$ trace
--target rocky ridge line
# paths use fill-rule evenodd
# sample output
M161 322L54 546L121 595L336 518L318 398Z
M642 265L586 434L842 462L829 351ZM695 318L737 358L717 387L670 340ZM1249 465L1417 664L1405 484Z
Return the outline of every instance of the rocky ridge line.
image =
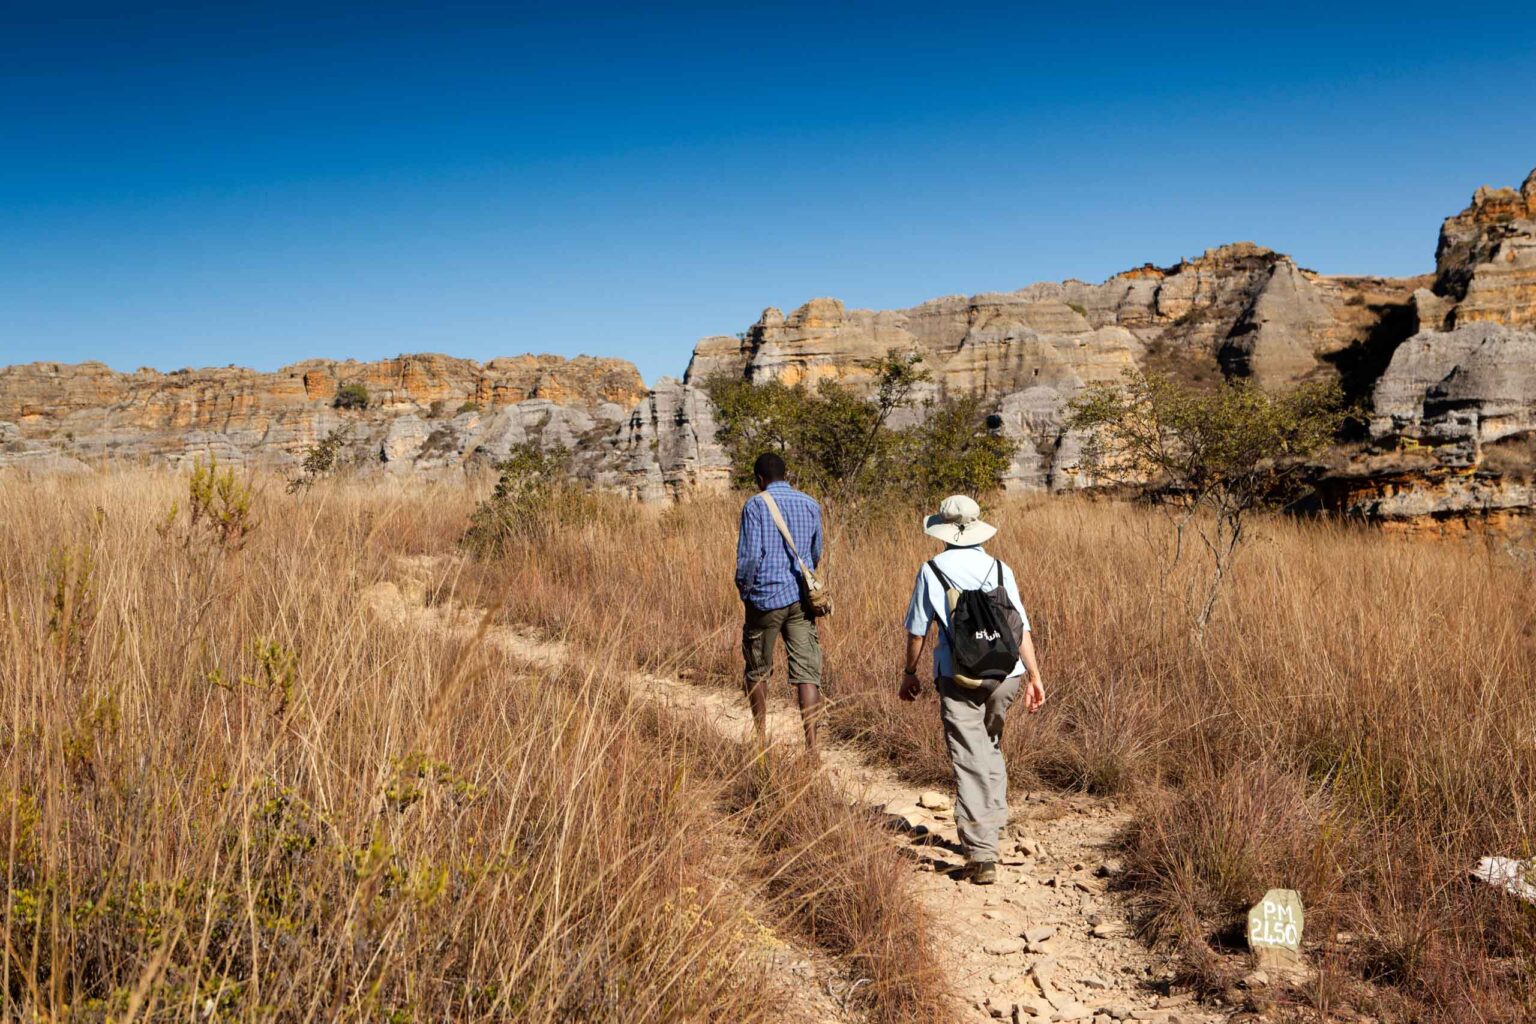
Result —
M354 455L375 470L441 472L494 462L522 441L572 449L577 474L594 485L653 502L724 487L728 474L703 384L716 373L796 384L835 379L860 389L870 382L869 362L893 348L922 354L935 377L926 395L975 392L996 401L1003 430L1020 443L1005 483L1013 490L1068 490L1093 484L1078 464L1082 439L1063 427L1068 402L1085 387L1137 368L1166 371L1198 383L1236 375L1269 387L1333 376L1369 410L1369 431L1331 454L1320 474L1327 501L1340 510L1393 524L1494 521L1526 512L1536 500L1531 481L1536 449L1536 181L1535 170L1519 189L1485 187L1441 227L1434 274L1408 278L1321 275L1270 249L1242 241L1169 266L1143 265L1094 284L1073 280L1035 284L1012 292L938 298L904 310L849 310L837 299L816 298L787 314L771 307L743 334L701 339L682 381L664 378L647 391L632 364L619 360L526 356L480 364L439 355L406 356L374 363L311 361L266 374L236 368L118 374L99 364L33 364L0 369L0 463L73 470L103 460L179 462L208 452L228 461L293 466L307 447L337 426L350 426ZM372 396L367 410L333 409L338 387L361 382Z

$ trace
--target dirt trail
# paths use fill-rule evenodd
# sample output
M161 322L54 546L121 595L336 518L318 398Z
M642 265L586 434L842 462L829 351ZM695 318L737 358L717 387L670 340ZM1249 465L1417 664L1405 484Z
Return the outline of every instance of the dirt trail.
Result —
M1052 1021L1161 1021L1170 1024L1223 1021L1227 1015L1193 1003L1187 996L1159 996L1152 990L1162 970L1147 949L1131 936L1121 901L1109 886L1120 867L1111 847L1114 836L1129 822L1129 814L1109 800L1030 793L1015 794L996 886L977 886L950 878L949 871L963 863L946 794L922 793L850 746L833 741L824 744L823 769L846 797L883 810L897 827L889 833L915 867L914 887L938 929L933 947L945 958L942 967L964 1004L957 1008L957 1021L1013 1020L1022 1024ZM741 696L724 690L638 672L626 678L636 695L681 714L696 716L724 736L743 743L752 740L752 719ZM426 605L422 598L423 560L404 561L402 585L381 583L365 595L376 613L428 629L479 631L481 619L464 610ZM845 1020L834 971L824 960L790 944L781 956L807 983L795 997L807 1021ZM522 662L549 667L571 657L569 648L524 630L495 625L484 636ZM802 743L797 710L777 702L770 713L769 741L794 748Z

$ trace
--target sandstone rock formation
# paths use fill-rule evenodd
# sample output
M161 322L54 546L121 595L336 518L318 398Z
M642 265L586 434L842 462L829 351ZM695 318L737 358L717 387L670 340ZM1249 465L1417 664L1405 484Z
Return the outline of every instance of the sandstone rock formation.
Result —
M723 490L729 482L730 466L715 438L714 408L703 391L670 378L662 378L652 392L631 412L619 445L622 456L615 478L597 473L591 475L600 485L620 489L642 500L677 499L691 490Z
M1062 432L1066 405L1088 384L1117 381L1126 370L1145 366L1197 379L1216 379L1224 372L1252 377L1266 385L1285 385L1314 375L1338 373L1329 360L1366 343L1388 309L1406 308L1414 290L1431 279L1327 278L1300 268L1288 257L1247 242L1217 248L1168 268L1145 265L1093 286L1079 281L1031 285L1016 292L937 299L903 311L848 310L837 299L815 299L787 315L770 307L743 336L705 338L696 348L686 380L694 386L719 373L797 384L834 379L859 388L872 380L870 364L891 349L922 354L940 393L977 393L998 399L1004 430L1021 444L1007 482L1014 489L1062 489L1086 484L1075 467L1081 440Z
M1519 189L1483 187L1477 190L1469 207L1443 223L1436 255L1435 294L1453 301L1442 323L1424 323L1425 328L1452 327L1470 322L1491 321L1521 327L1536 327L1536 170L1532 171Z
M869 378L865 362L893 349L919 352L936 371L941 389L1001 395L1033 384L1113 378L1148 355L1188 374L1215 373L1221 361L1234 371L1281 384L1325 369L1324 358L1366 338L1386 303L1406 304L1413 290L1430 279L1330 278L1301 269L1288 257L1247 242L1210 249L1200 257L1165 268L1148 265L1116 275L1098 286L1078 281L1035 284L1015 292L935 299L904 311L847 310L837 299L814 299L787 316L770 307L742 337L708 337L697 345L686 379L693 384L723 372L795 383L834 379L855 383Z
M1409 522L1519 511L1532 506L1531 468L1536 459L1536 175L1519 188L1481 188L1467 209L1443 222L1433 274L1412 278L1322 276L1271 250L1243 241L1168 266L1144 265L1095 284L1073 280L1033 284L1012 292L938 298L904 310L851 310L834 298L813 299L787 315L771 307L742 335L700 340L683 381L665 378L648 391L632 365L621 360L527 356L478 362L421 354L372 363L310 361L267 374L238 368L119 374L100 364L34 364L0 369L0 463L76 472L109 459L179 461L209 453L229 461L292 465L316 440L345 425L357 460L381 472L445 471L496 460L524 441L571 449L577 473L596 485L648 501L723 487L729 476L703 383L718 374L812 386L825 379L867 388L875 361L891 350L920 353L934 377L923 397L972 392L995 401L1001 429L1020 442L1006 484L1022 490L1061 490L1088 485L1077 466L1082 439L1062 429L1067 404L1085 387L1139 367L1198 382L1238 375L1269 387L1332 376L1369 407L1369 435L1331 455L1321 483L1335 508L1383 520ZM371 399L364 411L334 408L340 387L362 383Z
M1326 483L1338 508L1381 521L1409 524L1479 517L1497 519L1532 508L1533 494L1530 479L1536 453L1536 174L1534 170L1520 189L1478 188L1468 209L1444 221L1436 254L1437 270L1433 288L1416 290L1412 302L1420 330L1397 346L1371 393L1370 448L1357 458L1335 469Z
M226 463L261 465L292 473L308 448L338 427L348 431L343 459L365 472L446 472L494 464L523 442L570 450L577 474L599 486L649 501L680 498L694 488L723 488L729 469L714 439L713 409L700 391L667 378L648 391L633 365L623 360L528 355L477 362L430 353L370 363L313 360L265 373L238 368L120 373L96 362L73 365L38 363L0 368L0 463L46 472L81 471L109 462L182 462L213 456ZM368 391L368 406L360 410L338 409L333 403L341 386L360 383Z
M268 373L239 368L119 373L97 362L74 365L38 363L0 368L0 464L64 458L84 463L109 460L177 462L211 454L229 462L290 466L312 444L336 427L350 427L353 447L390 469L439 467L461 461L478 451L493 456L530 437L572 446L592 431L617 426L646 391L635 367L623 360L526 356L480 363L438 355L415 355L369 363L311 360ZM361 383L369 393L366 410L337 409L333 403L340 386Z

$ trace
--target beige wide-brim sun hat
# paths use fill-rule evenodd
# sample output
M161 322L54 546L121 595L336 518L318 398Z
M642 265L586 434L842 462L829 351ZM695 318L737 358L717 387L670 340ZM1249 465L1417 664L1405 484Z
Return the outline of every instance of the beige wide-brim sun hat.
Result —
M941 502L937 513L926 518L924 524L924 533L948 544L959 546L976 546L984 543L996 534L997 528L981 520L979 505L970 497L963 495L952 495Z

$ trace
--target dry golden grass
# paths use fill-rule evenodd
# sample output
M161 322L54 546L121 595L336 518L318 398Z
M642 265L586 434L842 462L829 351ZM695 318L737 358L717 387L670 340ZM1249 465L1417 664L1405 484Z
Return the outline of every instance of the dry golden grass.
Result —
M1303 893L1322 971L1305 998L1322 1009L1350 1003L1398 1019L1521 1020L1536 1008L1524 959L1533 951L1531 910L1469 884L1464 873L1484 853L1531 856L1536 792L1536 577L1498 543L1417 543L1362 528L1278 520L1264 522L1202 643L1192 635L1188 595L1208 568L1192 555L1169 569L1170 532L1156 511L1115 504L1055 499L1009 502L991 511L1002 531L990 548L1017 569L1053 698L1047 712L1005 736L1016 782L1132 794L1144 808L1138 833L1129 838L1150 934L1179 944L1201 983L1221 986L1236 965L1216 953L1238 935L1243 909L1271 886L1294 886ZM482 568L482 583L508 596L504 614L604 649L623 647L639 665L737 685L739 609L730 580L738 497L672 509L656 520L559 529ZM932 704L905 705L894 697L902 615L916 568L935 551L912 515L840 530L833 523L828 565L839 607L823 631L835 731L864 742L915 781L941 783L949 775Z
M321 1018L760 1019L746 914L753 899L875 981L869 1006L880 1020L942 1020L942 979L910 968L932 960L891 852L862 818L789 763L766 775L700 731L637 710L608 679L633 666L737 686L739 611L730 577L739 498L540 527L496 559L444 569L431 597L485 606L573 641L588 653L570 672L535 684L477 644L377 628L356 599L402 555L449 553L485 487L325 484L294 498L269 483L254 505L261 525L238 554L155 527L183 484L172 475L136 473L74 480L0 479L0 794L7 855L6 956L0 982L11 1016L194 1017L208 1004L225 1017ZM1003 530L990 549L1015 565L1035 628L1052 703L1005 738L1016 783L1126 794L1141 810L1128 846L1149 935L1179 946L1197 981L1222 986L1242 909L1271 885L1294 885L1305 897L1319 980L1297 997L1327 1011L1347 1004L1392 1020L1513 1021L1531 1018L1532 912L1463 879L1481 854L1530 855L1536 780L1536 576L1496 545L1418 543L1326 524L1265 521L1202 643L1193 640L1185 595L1202 566L1192 557L1170 571L1164 521L1143 508L1063 499L1006 503L990 513ZM824 629L833 728L923 783L949 777L933 705L895 699L901 616L916 567L935 550L908 515L829 531L838 612Z
M739 797L751 762L729 744L658 717L623 689L611 664L595 659L532 677L480 642L375 622L360 594L391 574L395 554L451 550L473 502L464 487L331 485L294 497L268 479L251 506L258 527L236 548L226 524L188 521L185 476L137 472L72 479L0 478L0 818L5 880L0 1016L21 1020L773 1020L781 1013L760 997L772 988L758 893L778 889L770 854L795 856L824 874L797 902L831 906L885 899L891 916L906 908L889 849L862 868L873 837L854 811L802 786L743 812ZM886 978L869 958L922 955L921 919L893 937L840 913L814 914L801 914L856 969ZM935 1020L943 992L921 976L905 990L893 982L866 996L877 1020ZM745 841L745 815L771 813L783 824L772 843ZM771 912L795 917L789 899Z

